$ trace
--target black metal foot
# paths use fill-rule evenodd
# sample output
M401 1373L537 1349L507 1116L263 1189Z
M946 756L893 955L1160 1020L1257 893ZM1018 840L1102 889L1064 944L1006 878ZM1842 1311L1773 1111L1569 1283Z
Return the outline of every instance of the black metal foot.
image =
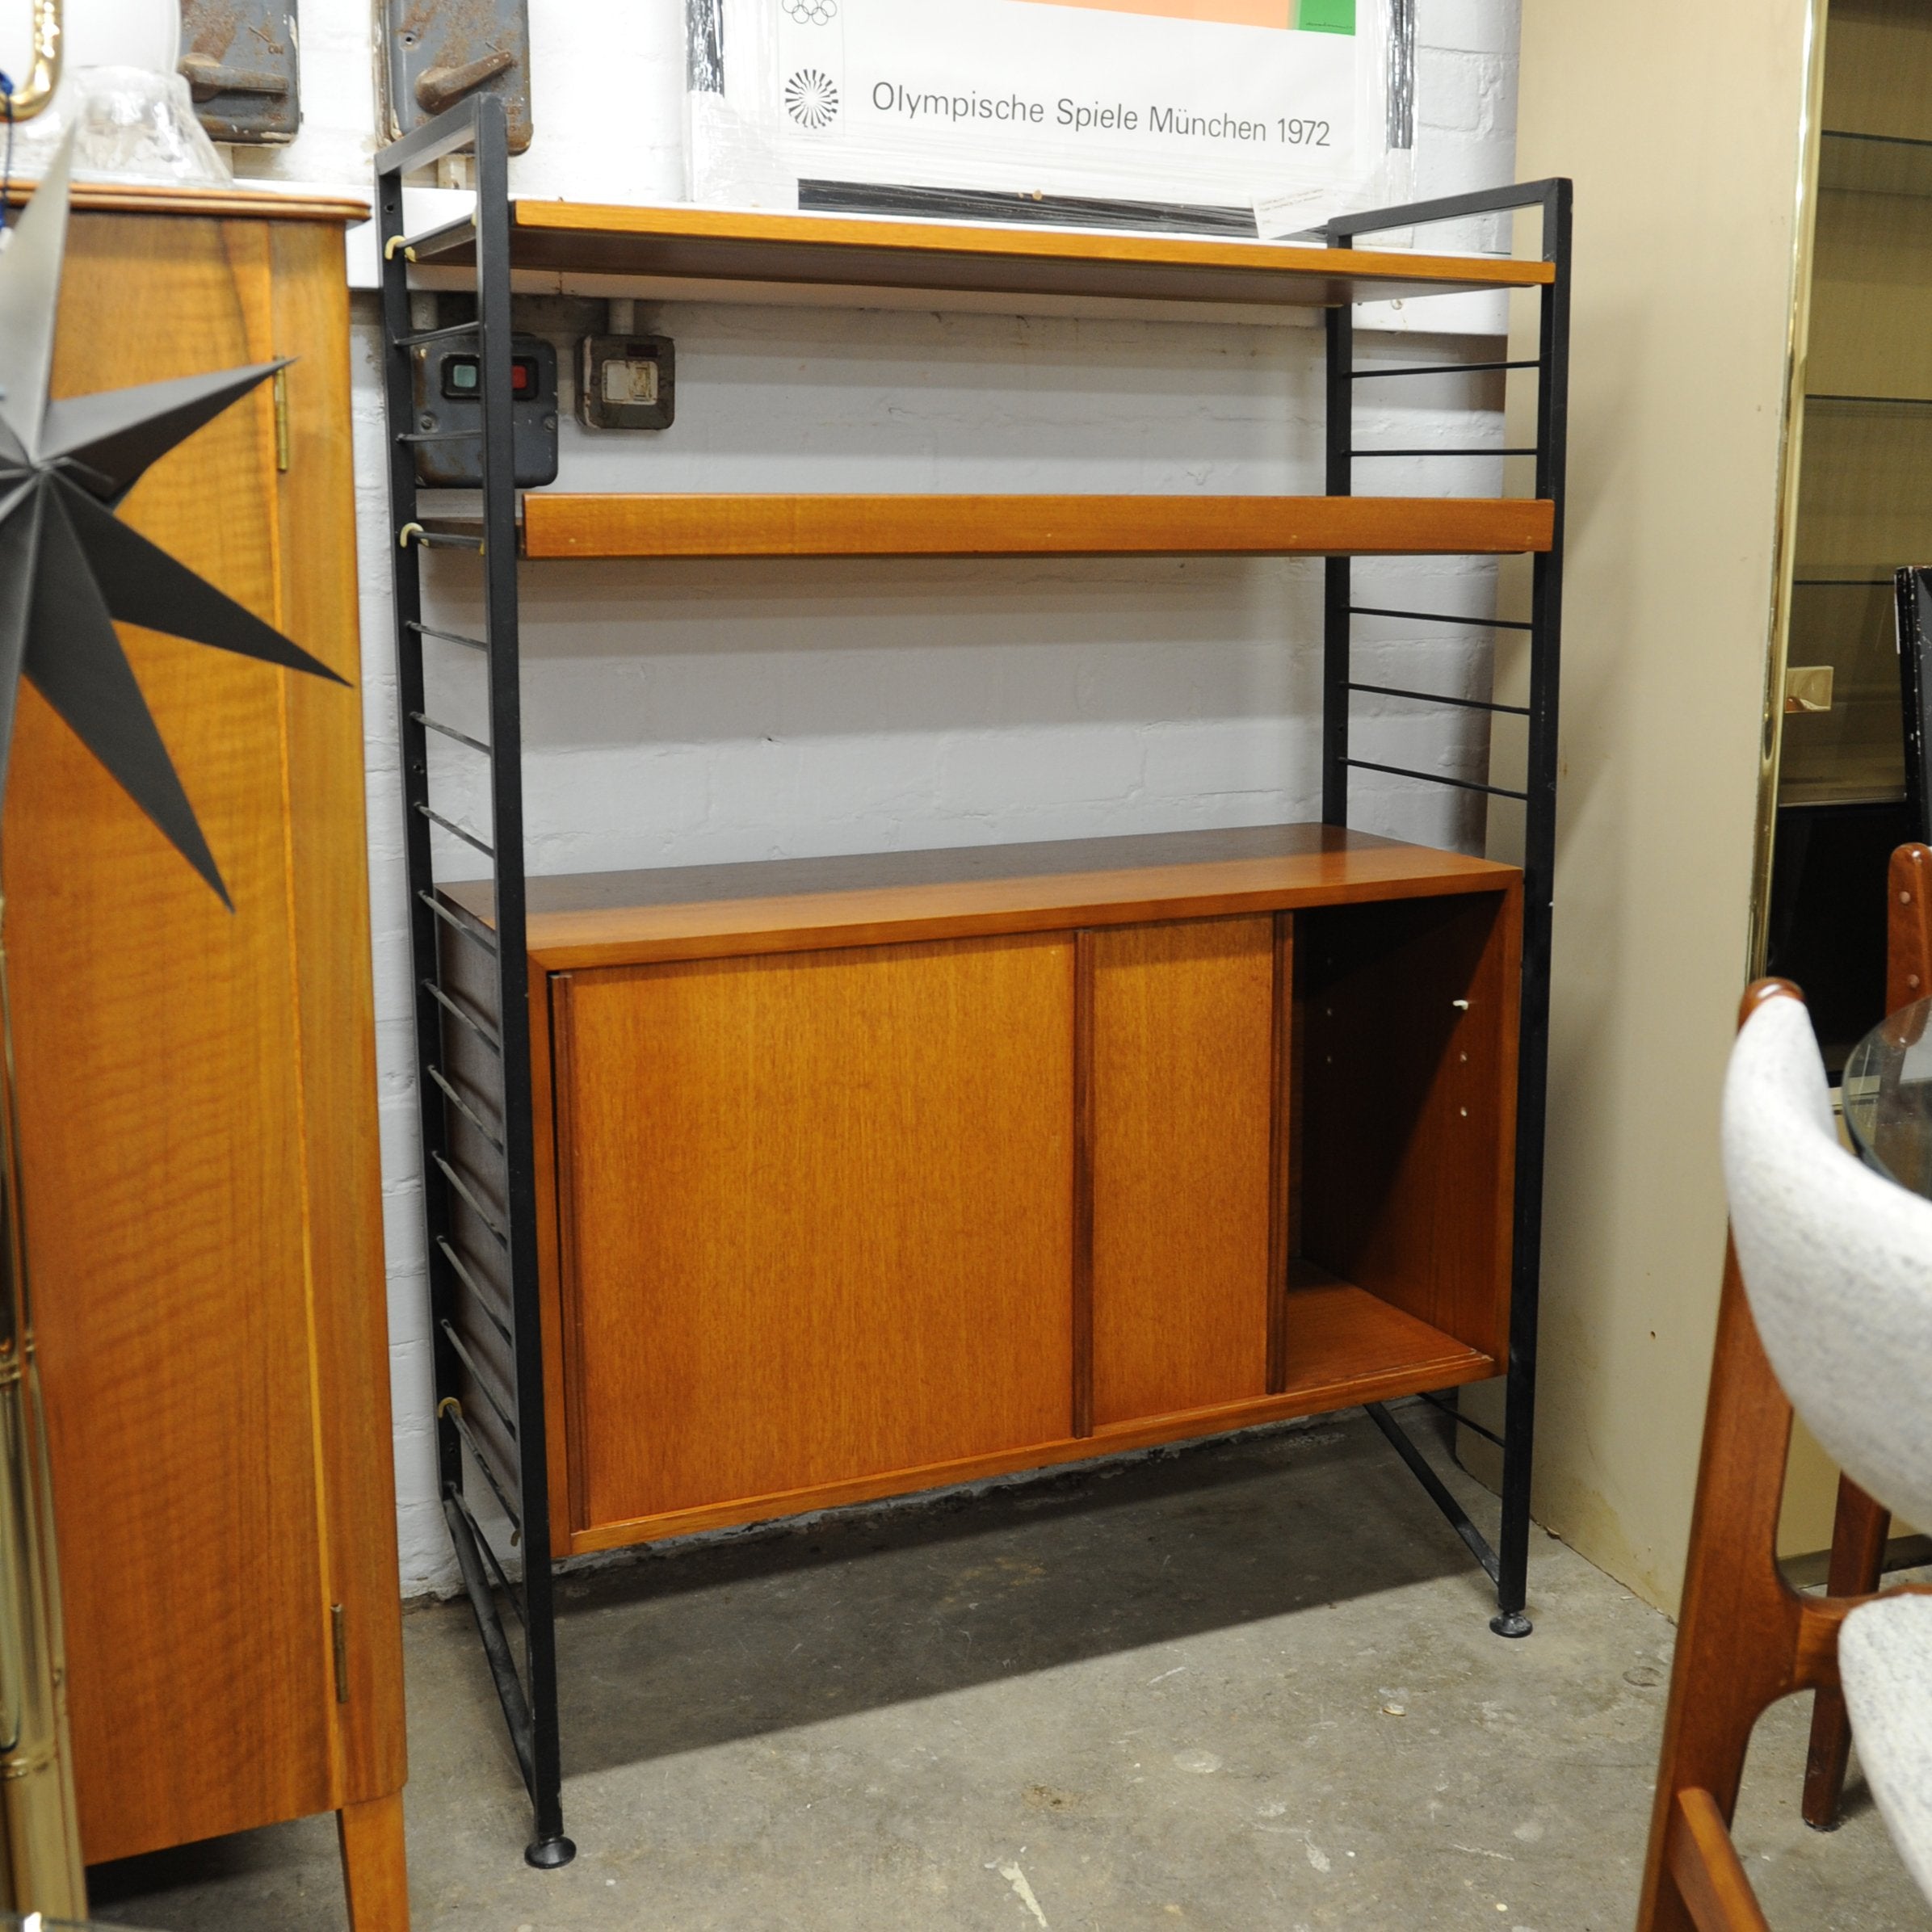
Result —
M1491 1619L1489 1627L1494 1634L1507 1639L1520 1639L1527 1637L1533 1632L1534 1624L1524 1612L1500 1613Z
M526 1848L525 1857L527 1864L540 1870L558 1870L568 1865L576 1858L577 1848L569 1837L560 1835L555 1838L535 1841Z

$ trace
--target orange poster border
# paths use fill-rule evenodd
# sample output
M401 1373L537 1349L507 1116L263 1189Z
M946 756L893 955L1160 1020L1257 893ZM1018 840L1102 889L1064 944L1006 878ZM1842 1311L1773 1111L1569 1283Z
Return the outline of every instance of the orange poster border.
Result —
M1026 0L1026 3L1078 7L1088 10L1167 18L1186 22L1210 23L1273 29L1291 29L1294 24L1295 0Z

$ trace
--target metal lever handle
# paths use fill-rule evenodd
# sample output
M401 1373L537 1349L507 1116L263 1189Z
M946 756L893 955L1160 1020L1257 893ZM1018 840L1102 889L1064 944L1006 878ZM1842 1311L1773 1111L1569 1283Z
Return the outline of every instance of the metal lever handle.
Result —
M438 113L452 105L464 94L514 65L515 56L509 51L498 51L455 68L439 66L427 69L418 78L414 90L417 101L426 112Z
M291 89L288 77L265 71L249 70L227 66L209 56L193 52L181 58L178 69L188 81L194 99L204 102L225 91L285 97Z

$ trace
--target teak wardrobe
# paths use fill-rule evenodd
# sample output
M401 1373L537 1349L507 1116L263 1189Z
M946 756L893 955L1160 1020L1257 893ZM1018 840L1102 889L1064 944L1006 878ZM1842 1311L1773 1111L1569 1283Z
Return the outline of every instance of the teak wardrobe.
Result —
M343 235L360 206L205 191L76 189L52 377L56 397L289 357L290 367L159 462L126 502L124 518L338 671L346 687L123 627L130 658L235 901L229 913L31 689L23 685L4 824L6 923L18 1065L26 1225L49 1423L83 1855L91 1863L334 1809L356 1932L397 1932L409 1922L401 1816L405 1744L372 989Z

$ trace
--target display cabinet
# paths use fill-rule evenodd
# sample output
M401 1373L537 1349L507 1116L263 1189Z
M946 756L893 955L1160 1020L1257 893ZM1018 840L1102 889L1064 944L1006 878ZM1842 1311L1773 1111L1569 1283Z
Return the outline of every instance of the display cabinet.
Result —
M1905 0L1832 0L1824 11L1821 100L1815 155L1815 227L1798 313L1800 385L1790 433L1796 456L1782 641L1786 672L1779 716L1774 855L1766 934L1766 969L1802 985L1832 1069L1884 1013L1885 867L1896 846L1932 834L1908 808L1894 571L1932 562L1932 338L1925 315L1932 295L1932 15Z

